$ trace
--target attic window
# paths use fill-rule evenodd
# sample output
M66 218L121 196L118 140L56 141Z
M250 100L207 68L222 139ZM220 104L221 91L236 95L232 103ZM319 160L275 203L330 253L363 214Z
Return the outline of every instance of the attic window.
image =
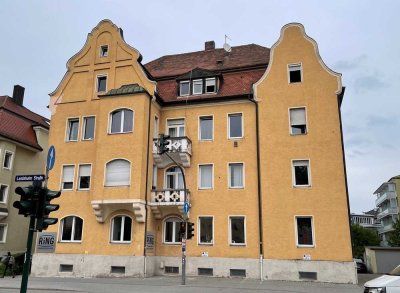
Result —
M185 81L181 81L180 84L180 89L179 94L180 96L197 95L213 93L217 91L216 83L216 79L217 78L213 77L212 78L208 78L196 79L192 81L187 80Z
M289 75L289 83L297 83L302 82L302 72L301 64L290 64L288 65Z
M203 80L201 79L199 80L194 80L193 83L193 92L194 96L196 94L202 94L203 92Z
M188 81L183 81L181 82L180 83L180 96L185 96L190 94L190 82Z
M100 57L107 57L108 55L108 45L104 45L100 47Z
M212 93L216 92L216 79L214 78L208 78L207 80L206 78L205 92L208 93Z

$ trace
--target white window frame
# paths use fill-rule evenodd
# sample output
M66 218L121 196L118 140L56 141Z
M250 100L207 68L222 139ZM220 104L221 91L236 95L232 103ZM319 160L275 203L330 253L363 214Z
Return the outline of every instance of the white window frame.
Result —
M217 81L215 77L213 78L206 78L205 81L205 85L204 90L206 94L215 93L217 92ZM207 91L207 82L210 81L214 81L214 86L215 90L211 92Z
M174 125L170 126L168 125L168 121L173 120L183 120L183 132L183 136L176 136L178 137L182 137L186 136L186 121L185 117L175 117L173 118L167 118L166 121L166 131L167 135L170 135L170 130L171 128L175 128L177 129L177 133L179 133L179 128L182 127L181 125Z
M153 133L153 138L157 139L159 134L159 118L156 114L154 117L154 124L153 128L154 126Z
M170 165L164 169L164 185L163 183L164 189L168 189L167 186L168 182L167 177L169 175L173 175L174 177L175 185L178 186L172 189L173 190L177 189L184 189L184 185L181 187L183 188L179 188L179 179L179 175L181 171L177 165ZM179 171L172 172L168 172L169 169L171 168L174 167L178 168ZM182 174L182 182L183 180L183 178L184 174ZM183 185L183 181L182 183Z
M82 127L82 135L81 139L84 141L91 141L95 139L96 127L96 116L94 115L90 115L88 116L83 116L82 119L83 120ZM87 118L94 118L94 125L93 134L93 138L87 139L85 138L86 126Z
M104 168L104 175L103 186L106 187L116 187L131 186L132 180L132 162L129 160L125 158L113 158L105 163ZM107 165L111 162L115 161L117 160L123 160L129 162L130 166L129 171L129 184L125 185L106 185L107 173Z
M236 140L245 138L244 137L244 113L242 112L232 112L227 114L227 126L228 124L227 131L228 129L227 133L228 139ZM231 137L230 134L230 116L234 116L237 115L240 114L241 116L241 132L242 136L235 137Z
M3 239L0 239L0 243L6 243L8 228L8 224L6 223L0 223L0 226L3 226L4 228Z
M186 81L180 81L179 86L179 96L189 96L191 92L191 82L188 80L184 80ZM188 83L189 85L188 93L186 94L182 94L182 84L185 84L183 83Z
M0 189L1 191L1 187L5 186L5 190L4 197L3 201L0 201L0 203L6 204L8 200L9 190L9 185L4 184L0 183Z
M118 214L114 216L113 216L110 221L110 243L117 244L127 244L132 243L133 235L133 218L125 214ZM124 228L125 220L125 218L130 218L131 222L130 241L122 240L112 240L114 228L114 219L118 217L122 217L121 226L121 236L123 239L124 233L125 226Z
M96 74L95 86L96 92L99 93L106 93L107 91L108 86L107 85L108 78L108 74L98 74L97 76ZM106 78L106 86L104 91L99 91L99 78L101 78L104 77Z
M201 190L210 190L214 189L214 164L212 163L205 163L201 164L198 164L198 189ZM202 187L201 184L201 174L200 170L202 166L211 166L211 187Z
M288 63L287 68L288 84L298 84L303 82L303 74L302 63L291 63L293 64L289 64ZM299 66L300 68L300 82L291 82L290 77L290 72L295 70L291 70L291 68L294 68Z
M76 215L66 215L60 220L59 231L60 235L59 238L59 242L66 243L81 243L83 239L84 231L84 219ZM64 227L63 228L64 219L69 217L73 217L73 220L71 232L71 240L66 240L62 239L63 235L63 231ZM76 223L76 218L78 218L82 220L82 225L81 240L74 240Z
M215 244L214 235L215 237L214 220L214 216L210 215L200 215L199 214L197 223L198 231L198 245L203 245L212 246ZM201 230L200 219L202 218L211 218L212 220L212 241L210 242L201 242Z
M75 174L75 165L73 164L65 164L61 166L61 175L60 182L61 184L60 189L63 191L72 191L74 190ZM71 189L64 189L63 187L64 183L63 179L64 175L64 167L73 167L72 185Z
M5 150L4 153L3 159L3 163L2 165L3 169L8 170L12 170L14 158L14 152L7 150ZM11 155L10 156L9 165L7 166L5 166L6 158L7 154Z
M231 189L244 189L245 187L245 163L243 162L228 162L228 188ZM242 164L242 182L243 182L242 186L233 187L231 183L231 170L230 165L233 164Z
M158 169L157 165L153 165L152 174L152 187L153 187L157 188L158 178Z
M79 116L77 117L68 117L66 123L66 129L65 142L77 142L79 140L80 134L80 118ZM70 121L75 121L77 120L78 122L77 132L77 136L76 140L74 139L69 139L71 130L70 127Z
M199 95L203 94L203 79L197 79L192 81L193 87L193 95ZM201 91L199 92L195 92L195 84L201 84Z
M90 190L92 181L92 164L90 163L83 163L78 165L78 175L77 186L77 190L83 191ZM89 183L89 187L87 188L80 188L80 180L81 176L80 172L81 170L81 166L90 166L90 173L89 178L90 176Z
M108 116L109 117L108 126L108 134L113 135L127 133L133 133L134 129L135 112L133 109L125 107L121 108L118 108L111 111ZM121 118L121 124L119 130L121 131L117 132L112 132L112 116L115 111L122 111ZM123 131L123 127L124 123L125 113L123 110L128 110L132 111L132 130L130 131Z
M103 44L105 45L100 45L100 49L99 54L100 57L108 57L109 51L109 45L107 44ZM105 55L103 49L103 48L107 48L106 53Z
M289 127L289 131L290 135L295 136L299 135L301 135L299 136L308 134L308 126L307 111L307 107L305 106L301 106L297 107L292 107L288 108ZM290 116L291 110L295 110L297 109L304 109L305 117L305 133L295 134L292 132L291 115Z
M201 141L213 141L214 139L214 115L200 115L202 116L198 116L198 140ZM211 128L212 133L212 137L209 139L202 139L201 134L201 122L202 118L211 118L212 122L212 130Z
M312 186L311 175L311 162L309 158L305 159L297 159L291 160L292 174L292 183L293 187L298 188L308 188ZM296 163L304 161L308 162L307 168L308 174L308 185L298 185L296 184L295 169ZM297 165L300 166L304 166L302 165Z
M296 247L302 247L315 248L316 246L315 228L314 221L314 216L312 215L296 215L294 216L295 234L295 239ZM312 240L313 244L311 245L303 244L299 244L298 241L298 230L297 219L300 218L311 218L312 237Z
M163 222L163 234L162 243L166 245L180 245L181 243L180 241L176 242L175 236L176 234L176 228L180 225L174 224L173 227L173 233L172 231L173 236L174 237L172 237L174 241L170 242L166 242L165 240L166 234L166 222L171 219L176 219L180 221L174 221L172 222L179 223L183 222L184 221L180 218L176 216L170 216L172 217L167 217Z
M229 235L228 242L230 246L247 246L247 241L246 216L242 215L229 215L228 218L228 227ZM233 218L243 218L244 224L244 243L232 243L231 219Z

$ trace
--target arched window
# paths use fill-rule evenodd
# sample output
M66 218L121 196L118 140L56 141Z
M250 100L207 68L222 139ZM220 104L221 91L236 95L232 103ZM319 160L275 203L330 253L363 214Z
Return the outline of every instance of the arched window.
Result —
M168 168L165 173L165 188L168 189L182 189L184 188L183 183L183 179L181 171L178 167L174 166L169 168Z
M113 111L110 115L110 133L121 133L132 132L133 126L133 111L129 109L120 109Z
M111 161L106 164L106 173L105 186L125 186L130 185L130 173L131 165L129 161L122 159L117 159L112 161Z
M82 238L83 219L82 221L82 219L76 216L70 216L63 218L61 221L60 228L61 242L81 242Z
M111 228L111 242L122 243L124 243L131 242L132 220L130 217L126 216L117 216L112 219Z
M182 239L180 231L182 220L176 217L172 217L167 219L164 221L164 243L172 244L176 244L181 243Z

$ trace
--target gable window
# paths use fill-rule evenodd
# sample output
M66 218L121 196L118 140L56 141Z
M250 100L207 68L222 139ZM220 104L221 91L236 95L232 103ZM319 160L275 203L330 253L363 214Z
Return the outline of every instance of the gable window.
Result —
M185 96L190 95L190 82L188 81L183 81L181 82L180 83L180 96Z
M175 218L168 218L164 223L164 243L172 244L176 244L181 243L182 239L180 231L181 227L182 220L174 217Z
M199 165L199 189L212 189L213 187L213 166L212 164L208 164L206 165Z
M301 64L290 64L289 66L288 64L289 76L289 83L297 83L302 81L302 69Z
M199 120L200 124L199 129L200 132L199 137L200 140L212 140L213 138L213 117L211 116L203 116L205 117L200 117Z
M202 244L213 244L213 217L207 216L202 216L200 217L199 218L199 243Z
M297 246L314 246L313 231L313 224L312 217L296 217L296 222Z
M305 108L291 108L293 109L289 109L290 117L290 126L291 134L294 135L305 134L307 133L306 120L306 112Z
M91 166L90 164L87 164L83 165L79 165L79 172L78 185L78 189L82 190L91 188L90 187L91 170Z
M293 181L294 186L310 186L310 179L309 164L309 160L295 160L292 162L293 172Z
M66 141L77 141L78 139L79 122L79 118L70 118L72 119L68 119L68 123L67 136Z
M0 203L6 203L8 191L8 187L9 186L5 185L0 184Z
M0 222L0 243L5 243L6 241L7 227L9 226L6 224L1 224Z
M243 188L244 186L244 180L243 163L229 163L229 188Z
M171 137L181 137L185 135L185 123L184 119L168 119L167 122L168 135Z
M107 83L107 76L105 75L100 75L98 76L97 77L97 92L105 92L107 87L106 85Z
M110 114L111 118L110 125L110 133L123 133L132 132L133 126L133 111L129 109L119 109L114 111Z
M126 216L117 216L112 219L111 232L111 242L116 243L129 243L131 240L132 220L130 217Z
M71 190L73 189L73 185L74 171L75 166L71 165L67 166L63 166L62 181L62 190Z
M193 83L193 93L194 95L198 94L202 94L203 92L203 80L199 79L201 80L194 80Z
M215 93L216 91L216 79L214 78L208 78L207 80L206 78L205 91L207 93Z
M245 243L245 218L242 216L231 216L233 217L229 217L230 233L230 244L233 245L244 245Z
M83 140L92 140L94 139L95 121L95 117L86 117L84 118L83 135Z
M107 57L108 55L108 45L104 45L100 47L100 57Z
M60 228L61 242L79 242L83 239L82 238L83 220L81 218L74 216L70 216L63 218L61 221Z
M121 159L117 159L107 163L106 168L106 175L105 186L126 186L130 185L130 173L131 165L129 161Z
M229 138L242 138L243 136L243 130L242 113L235 113L233 114L229 114L228 117L228 126Z
M3 164L3 168L8 169L10 170L12 166L13 154L13 153L9 151L5 151Z

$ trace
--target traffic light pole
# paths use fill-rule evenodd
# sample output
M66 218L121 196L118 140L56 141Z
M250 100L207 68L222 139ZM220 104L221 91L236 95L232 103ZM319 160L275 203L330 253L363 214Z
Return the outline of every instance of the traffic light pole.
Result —
M27 245L27 249L25 255L25 259L23 267L23 271L21 285L20 293L25 293L27 292L27 288L29 271L31 263L32 247L33 238L33 234L35 230L34 228L35 224L35 218L34 216L30 216L29 230L28 234Z

